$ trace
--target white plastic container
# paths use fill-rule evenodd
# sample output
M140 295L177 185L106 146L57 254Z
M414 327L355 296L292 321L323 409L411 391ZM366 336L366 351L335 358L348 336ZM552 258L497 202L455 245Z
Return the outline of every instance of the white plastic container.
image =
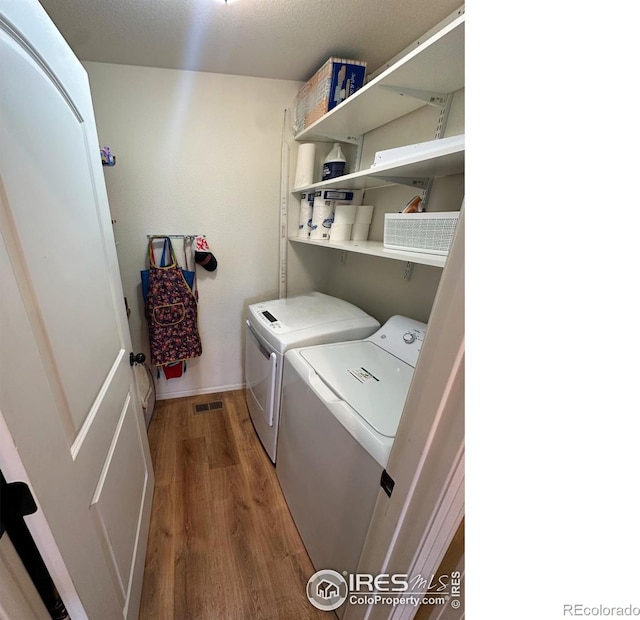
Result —
M346 159L342 151L339 143L334 143L333 149L330 152L325 159L322 172L322 179L323 181L341 176L345 174Z

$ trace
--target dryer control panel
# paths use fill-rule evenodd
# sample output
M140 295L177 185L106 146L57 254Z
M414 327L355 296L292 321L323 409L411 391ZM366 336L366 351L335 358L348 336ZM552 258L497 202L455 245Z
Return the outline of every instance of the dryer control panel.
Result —
M412 367L415 367L426 334L427 324L400 315L396 315L389 318L387 322L376 332L367 339Z
M270 312L267 310L263 310L257 314L257 317L270 329L276 332L283 329L283 325L281 321L277 318Z

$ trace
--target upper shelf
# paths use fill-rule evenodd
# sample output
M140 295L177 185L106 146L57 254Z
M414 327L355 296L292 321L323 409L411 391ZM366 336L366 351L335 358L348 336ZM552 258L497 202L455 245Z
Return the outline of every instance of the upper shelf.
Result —
M296 141L332 141L355 142L359 136L426 105L428 93L451 93L464 87L464 61L465 15L462 14L426 40L328 113L295 136Z
M385 165L376 165L364 170L307 186L293 189L294 193L325 188L364 189L376 187L389 183L396 183L420 188L424 186L427 178L451 175L464 172L465 154L465 135L460 135L434 140L429 144L431 148L418 154L391 162Z

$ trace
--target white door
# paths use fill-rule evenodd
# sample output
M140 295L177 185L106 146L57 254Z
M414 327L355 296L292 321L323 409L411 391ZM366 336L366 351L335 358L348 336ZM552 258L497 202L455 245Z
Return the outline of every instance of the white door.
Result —
M62 571L69 575L87 618L99 620L137 617L153 488L153 474L141 410L136 400L129 358L131 347L87 75L36 0L9 0L1 3L0 17L0 411L39 506L64 564L59 571L54 565L52 574ZM0 465L4 470L7 453L0 454Z
M51 616L40 599L37 591L25 569L13 545L5 534L0 540L0 580L2 596L0 600L0 618L5 619L19 618L23 620L50 620Z

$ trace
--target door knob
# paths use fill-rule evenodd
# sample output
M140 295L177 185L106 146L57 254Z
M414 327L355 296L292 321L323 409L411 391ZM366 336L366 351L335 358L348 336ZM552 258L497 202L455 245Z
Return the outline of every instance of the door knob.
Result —
M134 355L134 353L130 353L130 365L132 366L136 363L137 363L141 364L145 362L146 357L143 353L139 353Z

